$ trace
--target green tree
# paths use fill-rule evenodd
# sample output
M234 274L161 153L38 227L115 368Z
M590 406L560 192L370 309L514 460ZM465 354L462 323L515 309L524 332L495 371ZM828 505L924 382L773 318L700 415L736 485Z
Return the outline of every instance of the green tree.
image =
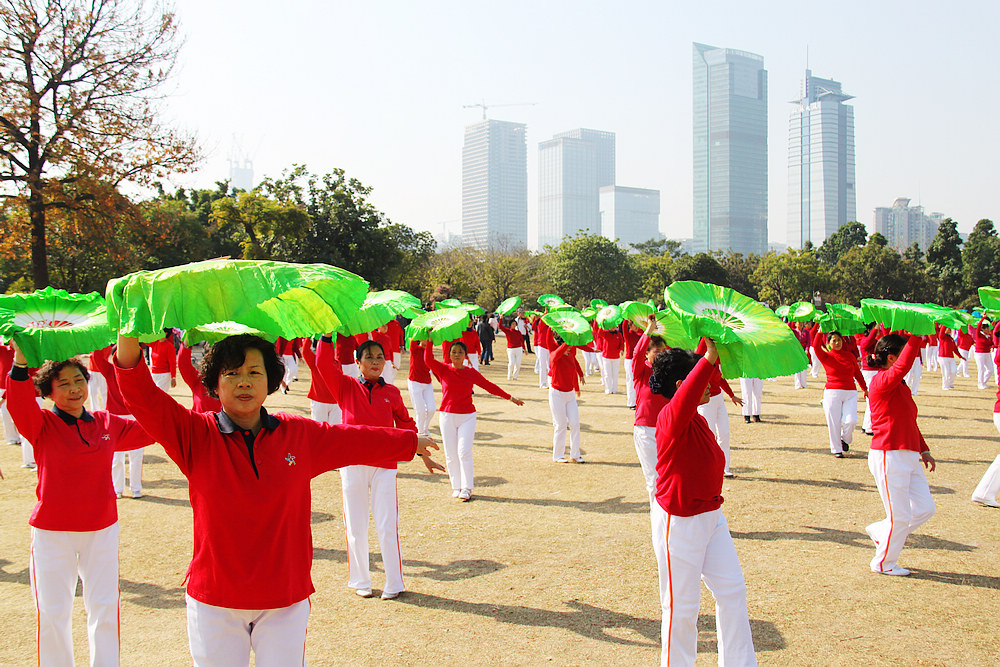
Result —
M909 245L903 254L904 259L911 260L922 264L925 253L922 251L918 242L914 241L910 246Z
M602 236L582 232L565 240L549 254L549 268L554 290L569 303L579 306L585 305L593 298L602 298L614 303L634 298L640 289L639 274L631 257L614 242Z
M674 281L693 280L729 287L728 274L725 268L709 253L698 253L694 255L685 255L675 261L674 270Z
M751 277L752 283L757 287L759 299L773 307L803 301L811 301L815 295L832 291L834 284L830 268L820 261L815 251L806 248L800 249L789 248L783 253L779 254L771 252L763 256Z
M938 287L936 302L947 305L960 303L967 293L964 279L961 247L962 241L957 231L957 224L950 218L946 218L939 226L936 234L928 248L926 258L926 271L934 280Z
M643 242L629 244L635 250L641 255L656 256L667 255L674 259L679 258L682 254L680 242L672 239L652 239Z
M30 221L30 252L34 287L41 288L50 285L47 214L54 209L85 205L91 189L68 187L80 179L103 182L114 188L125 182L144 183L167 172L189 170L199 159L194 140L165 126L157 103L164 83L169 79L179 46L173 15L157 6L148 11L141 0L5 0L0 5L0 179L12 189L1 196L14 198L26 208ZM67 199L66 194L75 191L85 199Z
M963 277L967 288L972 292L976 292L980 286L1000 286L1000 242L993 222L988 219L983 219L978 222L962 248Z
M489 311L493 311L504 300L512 296L533 299L544 292L548 286L542 257L523 248L514 248L499 240L480 253L477 269L471 277L471 283L477 291L475 302Z
M211 221L220 226L228 226L234 229L244 259L257 259L292 260L295 242L304 239L310 228L311 221L304 209L294 204L279 202L255 191L239 193L233 197L226 197L216 200L212 205Z
M752 280L752 276L761 262L761 257L753 253L745 255L731 251L724 253L717 253L717 260L726 272L726 281L728 286L739 292L756 300L759 296L758 289Z
M864 224L854 221L845 224L827 238L820 247L817 252L819 259L833 267L847 251L854 247L864 246L867 241L868 233Z
M675 260L668 254L657 255L639 254L635 259L641 282L639 297L643 299L652 299L658 303L662 303L664 298L664 288L673 282L674 276Z
M859 306L861 299L870 298L922 302L932 300L936 287L919 262L903 258L896 250L879 244L876 239L861 247L852 248L842 257L835 270L838 286L838 295L846 302Z

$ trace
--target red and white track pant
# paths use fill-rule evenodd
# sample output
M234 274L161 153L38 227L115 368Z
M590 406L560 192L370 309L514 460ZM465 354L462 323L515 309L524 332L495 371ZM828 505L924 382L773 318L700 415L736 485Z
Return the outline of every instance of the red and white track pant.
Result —
M418 433L424 435L429 435L429 429L432 418L436 410L433 385L430 383L420 383L408 380L407 387L415 415L415 420Z
M697 410L706 420L725 456L725 466L724 470L726 474L730 474L730 428L727 408L724 395L720 393L710 397L708 403L699 405Z
M581 458L581 434L578 404L574 391L560 391L550 386L548 392L548 400L553 423L553 460L564 458L565 454L567 429L570 433L570 457L576 459Z
M853 440L853 432L857 424L857 390L827 389L823 393L822 404L828 429L830 448L832 453L843 453L842 441L851 444Z
M290 385L291 382L298 379L298 365L294 355L289 354L281 356L285 369L283 380L286 385Z
M524 350L521 348L506 348L508 361L507 380L517 380L519 375Z
M633 439L643 476L646 489L650 497L651 503L656 503L653 499L656 487L657 474L656 469L656 450L655 427L633 425Z
M625 361L625 373L626 395L626 407L634 407L636 404L636 389L633 374L633 360L627 358Z
M248 667L252 650L257 667L282 667L292 665L305 665L305 643L310 607L309 598L288 606L274 609L252 610L226 608L210 605L186 595L187 626L190 650L195 667Z
M973 352L977 368L977 380L979 389L983 389L987 388L990 379L993 374L992 355L990 352Z
M743 403L742 410L742 414L745 416L761 415L763 384L763 380L759 378L740 378L741 391Z
M112 479L115 492L119 494L123 492L125 483L126 454L128 459L129 481L129 487L134 494L142 492L142 468L144 447L126 452L119 451L114 453L112 464ZM132 415L119 415L125 419L134 420Z
M863 417L862 430L866 432L871 432L872 430L870 406L870 402L867 398L865 412ZM862 369L862 375L866 381L866 385L870 386L872 380L878 372L877 370L870 370Z
M345 526L349 567L349 587L356 589L371 589L368 529L369 525L369 507L374 521L386 578L384 593L398 593L404 590L398 528L399 524L396 479L398 470L362 465L352 465L340 469L343 493Z
M83 581L83 598L86 611L91 665L119 665L119 562L118 558L119 526L117 522L102 530L85 532L51 531L31 527L30 582L37 614L38 661L40 665L73 666L72 618L73 602L78 576Z
M955 359L950 357L940 357L938 361L942 374L942 390L948 390L953 389L957 372Z
M746 587L736 550L725 518L720 509L688 517L671 516L656 502L651 507L654 550L657 558L662 616L661 638L662 642L661 665L672 667L695 665L698 636L697 622L699 614L702 579L715 598L719 664L729 666L757 665L748 615Z
M548 382L549 358L550 350L539 345L535 347L536 362L534 371L539 375L539 388L548 388Z
M977 486L972 495L973 500L994 505L998 503L997 497L1000 492L1000 456L997 456L987 470L984 476ZM1000 432L1000 413L993 413L993 421L995 426Z
M912 396L917 396L919 392L919 388L922 376L922 366L919 359L914 361L913 365L908 373L904 378L904 380L910 389Z
M936 509L924 471L919 453L911 450L870 450L868 458L869 468L873 476L886 512L886 518L867 526L868 532L877 543L875 556L871 562L871 569L876 572L887 571L897 564L898 557L908 536L934 515Z
M962 377L969 378L968 369L968 361L970 354L970 350L966 349L964 350L960 348L958 350L959 353L958 370Z
M602 356L600 359L602 366L605 390L606 393L617 393L618 389L618 382L621 363L621 359L617 357L615 358L607 358Z
M439 412L439 426L445 452L446 466L450 481L453 490L467 489L471 491L474 487L474 474L472 448L476 428L477 416L475 412L464 414L443 412Z
M342 410L338 404L334 403L328 403L311 400L311 418L315 421L335 425L342 424Z

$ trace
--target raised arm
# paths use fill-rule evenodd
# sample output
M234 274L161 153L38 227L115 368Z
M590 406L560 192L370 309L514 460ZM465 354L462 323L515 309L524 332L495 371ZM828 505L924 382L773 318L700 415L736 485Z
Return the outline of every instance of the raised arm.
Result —
M440 379L442 372L447 372L448 368L445 364L441 362L434 357L433 343L429 340L424 342L424 358L427 365Z
M327 334L322 337L318 345L315 359L316 371L320 379L325 385L338 404L340 403L342 390L345 378L342 366L337 359L332 335Z

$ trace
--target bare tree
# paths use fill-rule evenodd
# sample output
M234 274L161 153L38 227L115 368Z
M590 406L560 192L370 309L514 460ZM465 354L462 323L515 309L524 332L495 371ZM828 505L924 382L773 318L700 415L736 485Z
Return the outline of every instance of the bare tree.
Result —
M23 201L30 216L32 273L36 289L50 284L46 246L46 211L54 207L71 208L88 195L66 185L81 179L97 179L117 186L124 182L145 183L168 173L190 170L199 158L194 138L165 126L158 117L163 85L169 79L180 45L173 13L159 3L149 6L141 0L0 0L0 181L5 187L0 196Z

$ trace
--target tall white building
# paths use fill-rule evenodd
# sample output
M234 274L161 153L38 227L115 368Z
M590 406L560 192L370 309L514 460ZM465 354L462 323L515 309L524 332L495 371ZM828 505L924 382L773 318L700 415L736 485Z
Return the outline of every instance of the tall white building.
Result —
M625 249L630 249L630 244L643 242L661 238L659 230L660 196L659 190L618 186L608 186L600 188L600 210L601 224L600 233L607 238L618 241L619 246Z
M808 240L817 247L841 226L856 219L854 118L853 107L843 103L854 97L843 93L840 81L815 77L806 69L801 98L791 102L795 105L789 122L788 229L787 243L790 247L801 248Z
M462 242L483 249L498 241L514 247L527 245L527 157L525 124L488 119L466 127L463 152L462 223Z
M909 206L910 198L901 197L896 199L891 207L877 207L874 213L874 231L883 235L888 240L888 245L902 253L911 245L916 242L922 251L926 251L937 232L938 227L944 216L940 213L926 214L922 206Z
M557 245L565 238L578 232L601 233L600 188L615 184L615 133L582 128L554 135L553 139L539 143L539 204L537 246L540 250L546 245Z

